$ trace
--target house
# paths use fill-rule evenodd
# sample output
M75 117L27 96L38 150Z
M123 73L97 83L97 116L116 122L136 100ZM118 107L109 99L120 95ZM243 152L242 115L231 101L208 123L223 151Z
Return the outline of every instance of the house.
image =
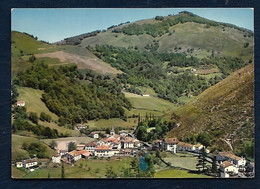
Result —
M179 142L177 138L166 138L168 139L163 139L163 145L165 150L170 151L174 153L176 153L177 146L178 142Z
M122 136L128 136L128 132L127 132L124 130L120 131L119 130L119 135Z
M108 146L106 145L102 145L98 147L97 147L94 152L94 155L98 157L110 157L114 155L115 153L115 151L111 151L113 150ZM119 151L118 152L119 154Z
M83 129L88 128L88 126L84 124L78 124L74 126L75 131L76 130L80 130Z
M91 155L92 154L88 151L86 150L82 150L78 152L82 153L81 154L82 158L88 159Z
M196 144L195 147L195 151L196 153L200 153L200 151L204 146L201 144Z
M66 158L67 160L67 161L71 162L75 162L79 160L80 158L81 160L82 155L81 157L81 152L79 151L73 150L75 151L72 151L62 156L64 157L61 158Z
M153 147L156 148L161 148L162 146L162 140L156 139L158 140L154 140L153 143Z
M37 165L39 163L35 160L37 159L26 159L28 160L24 160L23 163L23 167L25 168L29 168Z
M57 154L53 156L52 159L52 163L60 163L61 161L61 155L59 154Z
M238 167L233 164L232 163L228 161L224 161L224 162L220 164L220 174L221 178L228 178L232 175L237 175L238 173Z
M149 97L151 95L147 94L142 94L143 97Z
M85 144L78 144L77 146L76 144L76 150L78 151L86 149L85 148Z
M21 162L16 162L16 167L19 168L23 167L23 163Z
M244 167L246 165L246 161L245 158L236 156L232 151L227 151L229 152L219 152L216 157L216 160L219 161L226 161L233 162L233 164L234 164L238 167Z
M95 149L99 146L99 144L95 142L90 142L85 145L85 150L89 151L90 153L94 153Z
M131 137L125 137L122 141L121 139L122 147L123 148L135 148L140 147L141 144L140 144L139 140L136 139Z
M25 101L17 101L16 104L17 106L24 107L25 105Z
M97 132L91 132L89 136L92 138L99 138L99 133Z
M185 144L187 143L183 142L179 142L177 145L177 150L180 151L185 151Z

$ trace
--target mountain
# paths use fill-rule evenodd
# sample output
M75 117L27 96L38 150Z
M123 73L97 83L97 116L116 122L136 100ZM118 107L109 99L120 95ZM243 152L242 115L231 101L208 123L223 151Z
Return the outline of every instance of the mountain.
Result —
M159 52L185 52L194 56L201 58L209 56L213 53L218 56L229 56L242 58L247 61L253 58L253 32L249 30L241 28L231 24L217 22L203 18L189 12L180 12L179 14L162 17L158 16L153 19L142 20L132 23L122 23L116 26L112 26L103 31L97 31L69 38L54 44L64 44L77 45L83 47L95 46L96 44L101 45L105 44L117 47L133 48L141 50L149 50L154 49Z
M170 113L166 116L176 123L176 127L171 130L168 134L168 137L177 136L181 139L186 140L193 135L195 136L200 133L204 133L208 134L211 142L211 146L221 150L233 150L237 151L241 150L243 142L248 141L253 141L254 135L254 65L250 64L243 68L236 71L225 79L213 86L209 88L195 98L189 103Z

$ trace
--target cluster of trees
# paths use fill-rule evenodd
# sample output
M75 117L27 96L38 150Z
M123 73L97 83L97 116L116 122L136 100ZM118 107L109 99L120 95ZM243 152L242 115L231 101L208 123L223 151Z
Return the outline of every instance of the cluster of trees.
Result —
M44 94L42 96L42 100L46 105L50 111L56 114L60 117L59 120L60 125L68 124L72 125L76 123L86 122L90 120L102 118L106 119L115 117L119 118L125 115L124 107L130 110L131 106L130 103L121 92L120 88L116 88L116 84L111 81L111 85L107 80L101 79L88 85L82 85L76 78L80 78L80 74L77 70L77 66L62 66L57 69L47 67L47 65L40 63L36 63L31 68L22 73L18 74L15 84L25 87L31 87L31 88L44 90Z
M76 45L80 44L81 41L86 38L90 37L95 36L99 33L101 32L101 30L97 30L95 31L83 34L68 38L65 38L63 43L66 45Z
M38 125L38 117L36 113L30 112L29 115L27 115L25 107L15 107L12 112L14 115L14 120L12 125L12 129L13 133L16 133L20 131L24 131L24 130L33 132L36 135L43 138L56 138L60 136L62 136L60 137L67 136L62 134L59 135L58 131L56 129L52 129L48 127L45 127L41 125ZM30 123L29 120L33 122L35 124Z
M134 132L135 133L138 140L141 140L147 142L152 142L153 140L160 139L164 138L164 137L168 131L172 129L172 122L164 121L160 119L151 119L146 118L145 120L140 122ZM153 128L150 132L146 132L149 128Z
M50 123L51 121L51 116L50 115L45 113L46 112L41 112L40 117L41 122L42 121L46 121Z
M134 23L129 25L122 28L115 28L112 32L123 33L127 35L138 35L147 34L152 36L155 37L161 36L166 33L169 33L169 28L180 23L193 22L202 24L206 24L207 29L211 26L218 26L229 27L237 29L241 31L249 33L249 36L253 35L253 32L236 26L235 25L217 22L200 17L194 14L189 12L185 12L185 13L179 15L175 17L164 19L164 17L160 16L156 16L155 19L160 21L162 21L157 23L151 24L145 24L139 25Z
M47 150L47 147L43 144L39 142L38 143L34 142L32 143L24 142L22 145L22 149L26 150L29 154L30 157L35 157L35 156L39 158L45 158L49 157Z
M153 88L158 95L160 97L170 101L176 103L178 102L177 98L183 95L188 95L192 92L195 96L210 86L210 84L205 77L196 76L188 71L181 74L175 75L168 75L167 72L174 66L184 67L185 66L199 66L200 64L199 60L194 57L188 57L184 54L178 53L169 53L147 52L141 52L134 50L123 48L116 47L105 45L97 45L91 49L95 54L97 56L106 62L110 63L114 67L124 72L124 74L118 74L116 79L114 79L114 83L119 84L129 84L134 87L145 86ZM163 68L163 62L168 61L170 62L166 69ZM137 90L134 92L138 94Z
M223 75L225 77L232 73L233 72L247 65L250 62L246 62L241 59L242 58L232 57L209 57L211 58L206 58L202 59L200 63L203 65L215 65L219 68Z
M191 134L190 136L183 138L179 139L182 141L187 142L193 144L201 143L203 145L207 147L214 143L215 139L215 138L216 137L211 134L207 132L202 132L198 134Z

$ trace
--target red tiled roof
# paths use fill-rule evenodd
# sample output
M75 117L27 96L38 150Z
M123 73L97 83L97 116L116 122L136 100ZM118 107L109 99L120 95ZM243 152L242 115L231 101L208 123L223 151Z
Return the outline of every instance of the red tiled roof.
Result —
M91 153L89 151L85 150L78 151L81 153L81 154L87 157L90 156Z
M77 156L81 155L80 151L74 151L76 150L69 152L69 154L73 156Z
M153 141L155 143L161 143L163 141L158 139Z
M98 146L98 144L97 143L92 141L92 142L87 143L85 146Z
M178 143L179 142L177 138L169 138L164 140L166 141L164 142L169 143Z
M96 150L108 150L109 148L109 147L105 145L100 145L102 146L97 147Z
M229 152L219 152L219 153L223 158L225 156L226 157L237 160L241 160L241 158L235 155L232 151L227 151Z
M233 165L228 161L224 161L220 166L224 168L229 167L227 166Z

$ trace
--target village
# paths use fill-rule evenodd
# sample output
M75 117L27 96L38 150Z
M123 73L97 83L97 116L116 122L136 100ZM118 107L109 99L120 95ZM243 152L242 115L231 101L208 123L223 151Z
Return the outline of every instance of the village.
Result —
M154 151L158 150L162 152L165 151L173 154L180 153L187 153L199 156L203 148L207 156L206 161L212 164L214 157L206 147L201 144L194 145L180 141L176 138L165 138L161 140L154 140L152 144L138 140L133 133L123 130L120 131L116 134L113 126L109 134L105 134L101 137L99 132L91 132L89 136L94 140L87 143L78 143L75 141L57 141L57 145L55 148L57 154L52 157L50 161L54 164L59 165L63 163L73 166L75 162L79 161L81 159L90 159L118 157L122 158L127 157L139 158L143 156L144 152ZM252 177L254 173L254 163L251 163L243 157L239 157L229 150L228 152L219 152L215 155L215 159L218 171L218 174L214 177L221 178L241 178ZM16 162L16 167L19 168L23 167L27 169L31 172L39 168L39 162L36 158L32 158ZM71 143L75 146L74 150L69 151L69 146ZM81 130L84 126L78 126L77 129Z

